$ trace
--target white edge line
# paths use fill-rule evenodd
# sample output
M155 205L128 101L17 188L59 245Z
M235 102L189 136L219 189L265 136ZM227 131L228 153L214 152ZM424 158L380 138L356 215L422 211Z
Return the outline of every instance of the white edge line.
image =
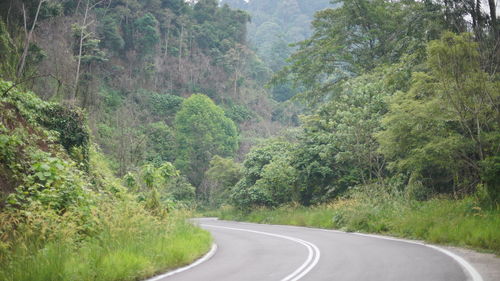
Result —
M478 271L468 262L463 258L447 250L437 246L420 242L403 239L372 234L368 234L356 232L348 232L337 230L306 227L305 228L328 232L343 234L349 234L369 237L387 240L402 242L406 243L419 245L428 247L441 252L447 255L456 261L469 276L471 281L484 281L482 277ZM285 225L276 225L281 226L296 228L301 228L301 226ZM239 223L251 225L253 223L241 222Z
M350 234L368 237L401 242L418 245L428 247L441 252L447 255L456 261L464 270L468 274L472 281L483 281L482 277L476 269L468 262L463 258L447 250L437 246L424 243L420 242L383 236L370 234L360 233L355 232ZM342 232L340 231L334 231L337 232ZM328 229L324 231L329 231ZM347 231L343 233L348 233Z
M308 250L308 257L304 263L292 273L280 280L283 281L287 281L289 280L294 281L298 280L304 276L315 267L319 260L320 256L320 251L317 246L312 243L298 238L272 233L253 230L212 225L200 224L202 226L211 227L241 231L253 233L270 236L276 237L292 241L304 245ZM314 260L312 261L314 255Z
M195 261L195 262L184 267L179 268L175 270L167 272L167 273L156 276L146 280L144 281L157 281L170 276L183 272L192 268L210 259L216 253L217 249L217 244L213 243L211 248L209 252L207 253L202 257Z
M451 257L463 267L469 274L473 281L483 281L483 278L475 268L463 258L447 250L433 245L431 245L423 244L426 246L442 252L443 253Z

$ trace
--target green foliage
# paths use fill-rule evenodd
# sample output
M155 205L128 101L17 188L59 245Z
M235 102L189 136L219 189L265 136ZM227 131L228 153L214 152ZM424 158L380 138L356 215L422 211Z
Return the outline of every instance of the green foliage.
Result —
M234 104L225 108L224 109L225 115L232 120L237 124L242 123L249 120L253 117L255 117L255 115L248 107L236 104Z
M1 192L11 193L7 199L9 205L18 207L34 201L54 209L62 211L73 205L88 204L87 187L82 171L88 164L88 154L77 153L77 148L81 147L88 150L88 131L79 112L66 109L59 111L63 107L42 101L31 93L22 92L14 87L0 99L2 137L0 137L0 157L2 161L2 178L7 178L7 183L12 186L3 188ZM0 81L0 88L2 92L11 87L11 83ZM69 156L70 152L81 162L75 163ZM60 130L62 132L50 131L48 129Z
M176 153L176 143L174 133L171 127L168 126L162 122L150 123L147 129L148 141L146 156L146 160L153 163L160 164L160 163L174 161Z
M12 79L16 76L17 66L19 59L19 55L17 51L17 47L12 37L9 33L6 25L2 19L0 19L0 72L0 77L4 79Z
M412 85L408 92L400 92L392 99L389 112L384 118L383 123L386 129L377 136L381 145L380 150L390 161L389 167L395 171L406 173L417 173L422 179L425 185L438 192L448 192L453 191L472 192L480 179L481 170L477 163L497 152L498 146L498 126L500 118L498 111L499 89L496 82L491 81L486 73L480 69L476 42L472 42L468 34L456 35L446 32L440 40L432 41L428 46L427 73L414 73Z
M222 187L227 188L234 186L238 182L241 177L241 164L234 162L232 159L220 157L219 155L214 156L210 162L210 168L206 172L209 179L214 181Z
M178 157L175 131L159 124L173 127L175 116L185 98L196 92L204 93L225 109L227 116L246 128L252 127L252 134L264 135L267 129L261 129L254 124L266 122L273 105L262 87L269 75L269 70L247 45L246 31L249 15L243 11L230 9L227 5L219 5L217 1L207 0L188 3L182 0L126 1L81 1L75 0L42 2L40 14L34 28L23 77L15 78L26 37L34 20L38 2L14 0L7 3L0 3L0 15L2 22L0 29L0 74L3 68L11 74L2 75L18 81L20 87L36 90L43 99L60 101L65 105L75 105L84 107L96 142L110 159L118 175L122 176L148 162L161 163L166 161L175 162ZM78 162L89 157L84 145L69 149L73 159ZM203 162L207 163L215 153L230 157L237 149L230 148L230 152L210 152ZM200 169L189 178L202 178L204 170ZM26 24L22 21L24 9L26 13ZM181 159L189 166L190 159ZM238 74L234 75L232 69L237 70ZM28 32L24 32L25 24Z
M38 151L29 156L31 159L31 166L21 185L16 190L17 192L11 195L7 200L8 204L12 206L18 206L35 201L56 210L63 211L72 206L84 205L88 205L89 196L86 191L86 187L82 173L77 170L71 163L56 157L51 157L49 153Z
M189 8L188 3L187 3L183 0L162 0L161 2L163 7L167 8L179 15L180 14L184 13Z
M205 176L208 181L209 188L207 197L209 205L212 207L218 207L222 204L227 202L230 195L231 190L242 177L242 168L241 164L235 162L231 159L222 157L215 155L211 160L209 169L205 172Z
M100 40L96 38L94 34L87 29L87 27L83 27L76 24L72 25L73 32L74 42L74 47L73 51L75 56L79 56L80 52L80 41L82 42L81 46L82 50L81 55L81 62L86 65L90 65L93 63L101 63L107 61L106 53L102 50L99 47Z
M74 156L73 160L78 161L87 171L88 169L90 136L89 130L86 124L86 119L83 111L77 108L66 108L57 104L52 104L44 108L44 109L39 118L40 124L50 130L58 132L61 144L69 154ZM76 156L79 152L80 157Z
M293 179L284 179L290 172L288 165L280 166L280 171L275 175L272 169L285 163L281 163L271 164L277 159L281 157L290 150L291 144L283 141L275 140L271 140L261 145L254 147L247 155L243 165L243 178L237 183L232 192L231 197L233 204L239 208L247 210L254 206L273 206L279 203L274 201L276 199L282 199L284 181L293 181Z
M148 13L140 18L136 19L134 23L135 37L135 44L136 49L140 51L144 55L151 53L154 49L155 45L159 42L160 38L157 30L158 22L152 14Z
M187 214L172 209L165 213L157 189L167 189L167 181L178 176L178 171L169 162L158 166L148 165L143 166L140 180L128 174L127 181L128 187L142 188L143 195L128 193L111 171L108 161L89 143L85 120L80 111L65 109L55 104L44 102L29 92L24 92L14 87L0 98L0 198L7 201L0 204L0 280L128 280L143 279L163 270L178 267L196 259L209 249L212 240L208 233L190 224L186 219ZM181 184L170 188L173 196L194 197L194 188ZM75 162L72 158L81 159L82 150L88 151L87 172L82 172L80 163ZM4 92L13 85L0 80L0 91ZM62 144L68 144L71 149L65 149ZM137 200L141 195L144 200Z
M365 0L359 1L342 1L342 5L335 9L325 9L317 13L313 22L314 33L311 38L298 43L298 49L290 58L290 64L274 77L274 84L278 85L282 83L292 82L295 87L304 87L302 97L307 104L314 105L322 102L325 96L329 96L335 90L338 81L364 73L384 64L396 63L404 54L421 52L424 48L426 39L436 38L435 26L430 23L431 19L438 23L440 14L433 10L427 11L432 7L419 2L392 2L383 0L369 1Z
M216 0L199 0L194 6L194 16L198 23L202 23L209 20L213 20L218 6L218 1Z
M306 204L320 202L340 194L348 188L362 183L366 184L382 176L384 167L384 161L380 154L376 152L378 144L372 135L381 129L380 121L386 110L385 98L392 93L384 81L389 73L394 73L392 68L387 69L383 68L368 74L360 76L339 84L336 98L324 103L314 114L303 118L303 132L298 136L299 142L294 152L293 165L297 170L302 192L301 201Z
M481 178L486 185L489 203L496 204L498 205L500 201L500 177L498 176L500 173L500 156L490 156L480 163L482 172L481 174Z
M151 113L157 116L167 120L172 119L180 108L184 99L178 96L167 94L151 93L149 99L149 106L151 110Z
M208 168L209 162L214 155L227 156L231 156L236 151L238 144L238 133L235 125L233 121L225 116L223 110L213 103L211 99L204 95L200 94L195 94L184 101L181 108L176 115L175 122L175 129L178 146L178 157L176 160L176 165L189 179L192 184L199 186L203 174Z
M286 64L285 60L289 56L293 49L287 45L305 39L310 36L310 22L315 12L326 8L330 6L329 0L317 0L313 1L301 0L254 0L247 2L240 0L223 0L222 3L227 3L230 7L243 10L247 12L251 15L252 19L248 26L248 39L259 56L272 71L278 71Z
M178 204L187 206L191 206L194 204L196 197L196 188L190 184L186 177L182 176L175 176L170 180L168 182L166 187L166 191L163 196L171 200Z
M118 20L109 15L104 17L101 21L99 30L103 39L100 42L101 45L111 51L119 52L124 49L125 44L124 40L121 35L119 31L119 25Z
M125 177L125 181L129 182L132 187L137 188L132 184L139 182L139 191L141 192L141 196L140 196L145 203L145 207L154 214L162 217L166 216L169 208L168 202L162 200L161 195L162 191L167 189L167 185L171 178L179 176L179 173L171 163L166 162L157 167L157 166L149 163L142 166L138 176L139 180L132 182L129 176Z
M262 192L268 198L272 206L281 205L293 201L297 202L300 198L299 195L299 191L297 187L297 172L295 168L290 165L291 160L289 155L282 155L276 157L268 164L263 167L260 180L257 180L253 188Z

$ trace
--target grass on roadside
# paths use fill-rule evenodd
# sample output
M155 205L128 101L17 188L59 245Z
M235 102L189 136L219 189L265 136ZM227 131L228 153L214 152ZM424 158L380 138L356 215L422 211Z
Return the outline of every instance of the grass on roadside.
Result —
M354 196L348 199L340 199L330 203L311 207L306 207L294 205L272 209L262 208L246 213L231 207L226 207L205 214L223 219L264 223L340 229L346 231L353 231L384 234L414 239L419 239L434 243L447 244L484 250L500 254L500 209L482 209L475 198L469 197L459 200L439 198L423 201L413 201L399 198L380 196L374 196L366 195Z
M139 280L173 268L188 264L208 251L211 245L211 238L209 233L194 226L186 221L186 214L179 212L171 213L164 222L148 214L141 206L133 202L115 202L102 204L99 210L94 210L95 220L89 230L93 233L84 233L86 229L77 229L75 224L66 219L46 213L37 215L35 219L29 221L30 226L18 231L22 234L12 241L8 252L0 253L0 280L13 280L17 281L28 280ZM43 225L36 225L38 219ZM67 213L66 217L76 215ZM52 217L53 221L49 222L48 217Z

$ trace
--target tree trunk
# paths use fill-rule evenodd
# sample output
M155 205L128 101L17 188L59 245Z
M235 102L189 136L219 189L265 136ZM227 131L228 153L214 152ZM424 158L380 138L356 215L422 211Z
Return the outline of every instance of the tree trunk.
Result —
M165 41L165 50L163 56L163 60L165 60L167 56L168 52L168 47L170 32L170 23L168 27L167 26L167 31Z
M77 95L79 78L80 74L81 62L82 53L83 49L84 34L84 29L86 28L86 24L88 15L89 7L89 1L91 0L87 0L84 17L80 32L79 51L78 55L77 66L76 74L75 78L73 94L72 94L70 102L74 104Z
M496 5L495 0L488 0L490 12L491 22L492 29L494 33L494 38L497 39L498 39L498 35L497 24Z
M26 39L23 52L20 63L18 68L17 77L19 80L22 75L24 70L26 59L28 55L29 51L29 47L31 39L37 20L41 6L46 0L40 0L37 9L33 23L29 33L27 33L27 25L26 12L24 8L24 3L23 6L23 11L25 26Z
M180 73L181 68L181 64L182 50L182 45L184 29L184 27L181 23L181 29L179 43L179 47L178 64L178 70Z

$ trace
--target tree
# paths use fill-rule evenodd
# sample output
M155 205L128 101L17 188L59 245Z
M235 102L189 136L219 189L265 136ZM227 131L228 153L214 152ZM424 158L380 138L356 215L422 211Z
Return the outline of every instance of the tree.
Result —
M3 20L0 19L0 61L2 62L0 65L0 76L4 79L15 78L17 73L17 69L19 58L18 52L16 50L16 45L8 32L7 27Z
M245 46L240 44L236 44L235 48L231 48L224 57L227 66L229 71L233 73L233 97L236 98L238 91L238 86L242 83L241 79L242 79L244 68L245 70L246 63L248 59L249 51Z
M104 47L108 49L109 51L118 52L122 51L125 45L124 39L122 37L119 31L119 26L118 22L115 17L110 15L106 15L100 23L100 31L102 39L100 43Z
M243 176L231 192L231 202L239 208L248 209L254 206L276 206L278 203L277 198L282 196L271 192L274 190L281 194L283 187L283 183L289 181L293 181L293 178L289 179L285 179L290 173L289 164L279 161L279 165L287 170L278 173L276 177L280 181L275 185L270 184L275 176L273 174L273 168L278 168L276 164L271 165L275 159L282 157L287 157L292 149L293 145L285 141L277 140L270 140L253 148L246 156L243 166ZM270 165L271 168L265 168Z
M284 154L276 155L274 159L268 164L263 167L260 180L257 180L253 188L258 190L268 198L268 201L271 206L278 206L292 201L299 202L300 200L300 191L296 181L298 180L297 171L292 165L291 155L286 153Z
M32 25L29 31L28 33L28 31L26 13L23 3L23 20L24 18L25 40L24 47L20 62L18 68L17 74L17 78L20 79L23 73L30 45L31 40L35 26L36 26L39 14L41 8L43 3L47 1L48 0L40 0L38 5Z
M145 196L145 206L151 211L155 214L160 215L164 215L166 210L165 206L162 206L162 202L160 197L160 193L159 189L166 189L166 186L170 179L173 177L179 176L179 172L175 168L170 162L166 162L157 167L151 163L146 164L141 167L140 176L142 180L142 188Z
M147 144L145 156L146 160L155 163L161 163L169 161L174 161L176 152L175 153L176 145L173 129L162 122L156 122L148 125L146 129L147 139Z
M383 119L385 130L378 134L381 152L390 160L389 167L397 172L411 174L422 181L435 192L471 193L481 181L482 168L488 170L495 165L493 160L500 150L500 136L498 132L500 124L500 94L498 82L492 81L488 75L481 69L477 43L473 42L469 33L458 35L448 32L439 40L428 43L427 72L414 72L411 87L408 92L400 92L392 99L389 112Z
M73 28L75 31L75 36L78 42L77 55L77 66L73 88L74 87L72 94L70 97L70 102L75 102L76 97L78 92L78 86L80 79L80 70L82 62L82 58L84 54L84 44L88 41L89 37L93 36L93 32L87 32L88 27L94 23L94 21L88 22L90 15L91 11L98 5L104 2L105 0L96 1L95 3L91 3L91 0L87 0L85 4L84 16L80 25L74 25ZM96 46L98 41L91 44Z
M297 171L300 185L302 203L307 204L323 201L339 195L350 187L360 184L367 185L384 177L385 161L381 154L377 152L378 144L373 135L381 129L381 119L387 110L385 99L392 94L386 83L387 75L395 73L397 68L393 68L385 68L350 79L340 84L336 98L324 103L312 115L302 117L302 124L303 132L298 136L299 142L293 153L292 164Z
M342 4L339 8L322 10L317 13L312 24L314 33L311 38L297 43L298 50L289 58L290 64L274 77L272 83L277 85L291 81L295 87L304 87L301 96L306 103L313 106L319 104L335 92L338 82L370 71L380 64L389 64L397 62L405 53L418 52L424 49L424 44L426 40L436 35L440 20L440 13L422 3L410 1L360 0L350 0L346 1L334 1Z
M228 199L230 191L242 177L242 168L241 164L235 162L229 158L224 158L217 155L211 159L209 169L206 171L205 176L208 181L207 184L207 190L204 192L207 193L208 203L213 207L218 207Z
M220 108L209 98L202 94L194 94L183 102L180 110L176 115L174 125L178 147L178 155L176 164L183 173L187 176L191 183L199 188L204 173L208 168L209 162L214 155L218 155L227 157L233 155L238 146L238 135L236 127L233 121L224 115L224 111Z
M188 180L183 176L176 176L167 182L167 187L163 195L166 200L172 200L177 203L192 205L195 201L196 197L196 188L190 184Z
M213 21L213 17L216 15L216 11L218 7L219 1L217 0L198 0L194 6L194 17L200 25L206 21Z
M134 24L135 34L135 47L142 55L146 55L152 52L154 48L159 41L160 37L157 30L158 22L152 14L148 13L142 17L135 20Z

